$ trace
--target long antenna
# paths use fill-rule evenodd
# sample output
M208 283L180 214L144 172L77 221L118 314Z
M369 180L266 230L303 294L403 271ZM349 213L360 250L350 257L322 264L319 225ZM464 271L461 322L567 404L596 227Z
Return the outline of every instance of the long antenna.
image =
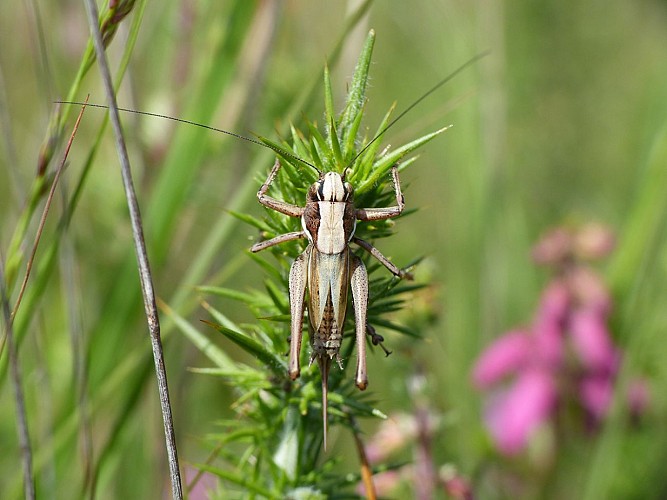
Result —
M119 111L160 118L190 125L225 134L229 136L249 142L272 150L282 156L286 156L303 164L313 169L321 175L322 173L315 165L285 150L249 137L245 136L219 128L184 119L178 118L163 114L118 107ZM426 92L403 111L386 126L368 143L363 147L351 161L347 164L346 169L351 167L358 158L390 128L417 105L463 70L477 61L490 53L490 49L474 56L456 69ZM83 105L84 103L77 101L62 101L58 100L54 103L65 104ZM108 106L100 104L88 103L87 106L94 108L108 109Z
M270 149L279 154L288 157L312 168L320 174L322 173L315 165L287 151L252 138L222 129L192 121L163 114L118 107L119 111L160 118L195 126L209 130L222 133L232 137L246 141ZM61 104L67 104L82 105L82 102L74 101L62 101L58 100L54 103ZM88 103L86 106L95 108L108 109L108 106L100 104L94 104Z
M466 68L490 53L490 49L476 55L467 61L427 91L404 110L385 127L367 144L361 149L358 153L348 164L345 169L350 168L359 157L391 127L423 100Z

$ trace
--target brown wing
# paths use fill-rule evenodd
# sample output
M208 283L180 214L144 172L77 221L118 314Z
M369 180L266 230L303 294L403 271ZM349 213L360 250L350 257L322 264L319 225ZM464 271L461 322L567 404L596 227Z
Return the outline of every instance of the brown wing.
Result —
M313 357L326 355L330 358L337 357L341 345L347 302L347 297L349 288L350 250L346 246L342 253L334 254L324 254L313 249L308 263L309 317L313 332L311 343L313 347Z

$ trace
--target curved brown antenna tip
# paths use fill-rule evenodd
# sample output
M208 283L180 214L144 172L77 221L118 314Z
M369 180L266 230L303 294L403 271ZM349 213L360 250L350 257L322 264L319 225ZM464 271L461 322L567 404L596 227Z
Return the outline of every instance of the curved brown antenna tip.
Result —
M359 157L376 141L390 128L406 114L416 106L423 100L466 68L475 62L489 54L491 50L487 50L476 55L464 63L427 91L404 110L384 128L367 144L362 148L359 152L348 164L346 168L350 168Z
M323 428L323 448L325 452L327 449L328 417L328 378L330 369L331 359L325 356L324 357L320 356L318 359L318 364L320 369L322 381L322 406Z

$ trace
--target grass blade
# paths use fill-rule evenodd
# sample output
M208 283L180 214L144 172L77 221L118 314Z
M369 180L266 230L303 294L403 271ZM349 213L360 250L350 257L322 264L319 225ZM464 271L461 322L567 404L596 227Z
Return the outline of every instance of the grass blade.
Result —
M147 319L150 333L163 418L173 498L179 500L183 498L177 451L167 381L157 308L139 208L133 185L132 176L115 97L115 92L98 23L98 11L94 0L86 0L86 11L97 58L109 105L109 113L116 141L116 145L121 167L121 171L131 222Z
M24 494L26 499L35 500L35 485L33 472L32 455L25 404L25 400L21 382L21 373L16 346L14 340L12 321L6 287L5 285L4 258L0 253L0 297L6 331L5 336L8 345L10 369L16 407L18 432L23 464L24 484Z

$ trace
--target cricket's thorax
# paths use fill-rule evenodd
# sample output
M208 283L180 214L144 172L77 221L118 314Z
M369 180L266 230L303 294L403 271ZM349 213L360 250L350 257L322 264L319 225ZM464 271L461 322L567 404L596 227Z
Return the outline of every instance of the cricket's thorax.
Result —
M327 172L308 190L306 205L302 220L302 226L308 238L318 252L329 255L342 253L354 234L356 223L355 209L353 202L353 189L349 183L345 182L340 174L333 172Z

